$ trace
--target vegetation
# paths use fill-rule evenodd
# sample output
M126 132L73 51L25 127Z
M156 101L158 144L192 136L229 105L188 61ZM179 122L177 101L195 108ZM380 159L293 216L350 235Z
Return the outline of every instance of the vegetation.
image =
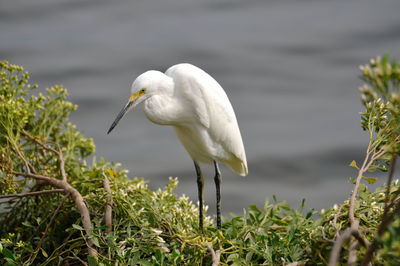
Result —
M361 87L363 105L367 108L362 114L362 128L370 133L365 161L359 167L355 161L350 164L358 171L357 178L350 180L355 187L352 198L321 212L305 211L304 200L298 209L293 209L284 202L266 202L262 208L252 205L240 216L224 219L221 231L215 229L212 219L206 215L204 223L206 237L201 236L198 226L198 208L185 197L177 197L174 191L178 184L178 179L171 179L164 189L153 191L148 188L145 179L128 179L127 172L116 165L94 158L90 165L85 161L94 154L93 140L85 137L68 121L69 113L77 107L66 100L67 91L59 85L49 89L46 95L34 95L32 89L36 87L29 84L29 76L21 67L0 61L0 264L16 265L196 265L218 263L222 265L285 265L296 261L298 265L312 265L368 263L372 261L374 265L394 264L400 260L400 187L397 181L392 182L395 161L399 151L400 117L400 66L386 57L373 60L361 69L365 86ZM388 185L371 192L362 181L375 182L366 172L377 171L388 171Z

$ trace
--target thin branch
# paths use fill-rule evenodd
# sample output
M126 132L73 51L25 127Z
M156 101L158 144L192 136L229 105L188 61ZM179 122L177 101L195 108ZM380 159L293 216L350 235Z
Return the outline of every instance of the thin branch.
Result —
M34 168L26 159L23 155L18 147L18 145L16 143L12 142L13 145L14 143L14 147L16 151L19 156L23 161L25 165L25 167L28 173L31 173L31 167L33 171L35 174L36 172Z
M368 240L364 238L363 237L360 232L359 230L355 230L352 235L358 240L358 244L359 243L364 247L368 247L370 244Z
M207 250L210 252L212 260L212 266L218 266L220 262L220 250L214 251L214 249L210 246L212 245L207 244Z
M0 199L5 198L10 198L15 197L19 198L31 196L35 196L40 195L54 193L63 193L64 191L64 189L54 189L52 190L47 190L37 191L25 193L14 194L4 195L0 195Z
M28 259L28 260L24 262L24 265L36 259L37 254L40 249L42 244L43 244L44 239L48 233L50 227L54 221L61 208L66 200L70 195L70 193L67 193L61 201L58 206L50 220L45 229L36 249L35 250Z
M381 222L378 228L378 232L377 233L380 238L388 225L393 220L395 215L400 212L400 201L396 200L400 192L400 189L396 191L393 199L389 204L390 192L391 184L394 172L397 155L393 154L390 172L388 177L387 190L386 188L385 199L384 210L382 215ZM371 262L374 251L375 253L377 242L377 238L375 238L372 244L368 248L364 258L361 265L367 265ZM389 210L396 204L396 206L392 213L388 215Z
M81 216L82 220L82 224L88 236L92 231L90 215L88 208L84 202L84 200L81 194L67 182L64 164L65 163L63 157L61 150L59 146L60 152L54 149L43 143L36 138L32 136L24 130L22 130L22 133L46 150L48 150L54 153L59 156L60 162L60 168L61 172L62 180L41 175L37 174L9 171L13 174L45 181L49 184L58 188L63 189L68 193L70 193ZM93 247L92 249L93 243L89 236L88 241L88 251L90 256L97 257L97 252ZM24 158L21 153L22 158Z
M389 209L388 207L389 203L390 193L391 185L395 168L396 160L397 157L396 154L393 154L390 171L388 177L387 186L385 195L384 210L382 216L383 217L382 221L382 223L385 216L386 218L386 215Z
M333 224L334 229L335 227L335 237L339 237L339 228L337 226L337 219L340 213L341 209L343 205L340 205L340 206L337 211L334 215Z
M59 151L57 154L58 154L60 162L60 168L62 179L65 182L67 182L67 179L65 169L65 162L63 156L63 154L59 145L57 144Z
M66 193L70 193L73 200L74 200L76 207L77 207L82 219L82 225L89 236L92 231L90 215L88 208L85 204L82 195L73 187L66 181L60 180L37 174L10 171L10 174L12 174L32 178L45 181L49 184L55 187L65 190ZM97 252L92 247L93 243L89 237L88 242L89 246L88 247L89 255L94 256L92 257L97 257Z
M344 243L346 241L352 236L354 236L358 241L359 239L359 243L366 247L367 243L362 237L358 229L350 228L348 228L337 238L335 242L332 250L330 256L330 258L328 266L336 266L338 262L340 255L341 250Z
M108 234L109 233L112 231L112 207L114 203L113 202L112 194L109 181L107 177L104 172L104 168L102 173L104 177L103 185L108 194L107 199L105 214L105 220L107 227L106 233Z
M65 161L63 157L63 154L59 145L57 143L58 151L55 149L43 143L36 138L32 136L24 130L22 130L23 134L24 134L29 138L42 147L43 149L48 150L54 153L59 157L60 163L60 169L62 178L64 181L68 181L67 180L65 169Z
M61 188L64 188L64 186L62 183L62 181L52 177L44 176L39 174L27 173L15 171L9 171L9 174L26 177L29 178L33 178L33 179L45 181L47 183L53 186Z
M349 212L349 218L351 226L355 223L355 218L354 214L355 208L356 197L360 183L364 173L369 169L373 162L383 155L386 151L384 150L378 151L380 152L375 153L370 157L372 150L371 144L367 147L367 151L365 159L362 166L359 171L356 179L356 183L354 187L350 201Z
M354 238L350 238L349 245L349 252L348 257L347 266L355 266L357 262L357 251L358 243Z
M36 138L30 135L29 133L22 129L21 132L25 135L30 139L41 146L43 149L51 151L56 154L58 155L59 152L51 147L43 143Z
M341 236L336 239L334 248L331 253L330 265L336 265L337 261L340 254L340 250L345 240L350 239L349 249L349 254L348 265L355 265L356 259L356 254L357 242L353 239L351 239L351 236L354 236L364 247L368 246L368 241L365 239L363 237L358 230L359 222L355 217L355 212L356 198L358 191L359 186L364 173L369 169L372 164L386 152L385 150L381 150L375 153L376 144L375 146L370 140L367 150L365 158L361 167L358 172L358 174L350 200L349 211L350 228L347 234L343 233Z

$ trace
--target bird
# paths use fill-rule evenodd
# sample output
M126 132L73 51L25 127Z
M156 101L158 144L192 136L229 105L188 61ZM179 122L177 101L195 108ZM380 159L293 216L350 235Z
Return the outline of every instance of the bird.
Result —
M216 226L221 231L221 173L218 162L222 162L235 173L241 176L246 176L248 172L246 156L242 138L234 111L226 93L219 83L210 75L200 68L188 63L181 63L172 66L165 71L149 70L138 76L132 84L130 97L128 101L118 114L107 132L108 135L123 117L138 104L143 103L143 111L147 118L155 124L172 126L178 138L194 162L197 180L199 207L199 229L204 236L203 221L203 200L204 178L199 164L210 164L214 166L215 172L214 178L216 189L216 207L217 217Z

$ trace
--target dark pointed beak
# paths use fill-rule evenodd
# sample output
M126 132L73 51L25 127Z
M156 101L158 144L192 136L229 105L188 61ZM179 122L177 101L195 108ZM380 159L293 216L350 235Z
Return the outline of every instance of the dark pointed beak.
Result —
M133 105L135 101L134 100L132 101L130 100L125 106L118 114L116 118L110 127L107 133L108 134L115 128L118 123L122 118L130 109L132 105Z

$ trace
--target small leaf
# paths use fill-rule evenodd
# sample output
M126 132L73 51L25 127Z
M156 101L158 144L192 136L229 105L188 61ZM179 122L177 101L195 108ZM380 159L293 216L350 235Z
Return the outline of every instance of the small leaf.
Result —
M93 257L89 255L88 258L88 262L89 266L95 266L99 265L96 259Z
M23 225L27 227L32 227L30 228L34 227L29 221L25 221L21 223L23 224L21 225Z
M100 247L100 245L98 239L99 238L93 237L91 239L94 245L98 247Z
M42 248L41 247L41 251L44 257L47 258L48 258L48 255L46 251Z
M305 219L309 219L311 216L312 218L312 216L314 213L314 209L313 209L307 213Z
M15 261L9 258L6 258L7 262L8 263L5 265L9 266L17 266L19 265L15 263Z
M9 249L5 248L3 248L2 251L3 255L7 258L9 258L13 260L15 260L15 256L14 255Z
M115 171L114 173L113 169L107 169L107 171L110 177L116 178L115 177Z
M276 204L277 202L277 200L276 195L273 195L273 199Z
M74 224L72 224L72 227L78 230L84 230L81 226Z
M382 59L382 66L386 66L387 63L389 59L389 57L388 53L385 53Z
M377 180L379 178L372 178L364 177L363 175L363 178L367 181L368 181L369 184L374 184Z
M358 170L360 170L358 166L357 165L355 160L354 160L348 165L355 168Z
M379 167L378 165L372 165L368 168L368 172L372 172L371 173L376 171Z

